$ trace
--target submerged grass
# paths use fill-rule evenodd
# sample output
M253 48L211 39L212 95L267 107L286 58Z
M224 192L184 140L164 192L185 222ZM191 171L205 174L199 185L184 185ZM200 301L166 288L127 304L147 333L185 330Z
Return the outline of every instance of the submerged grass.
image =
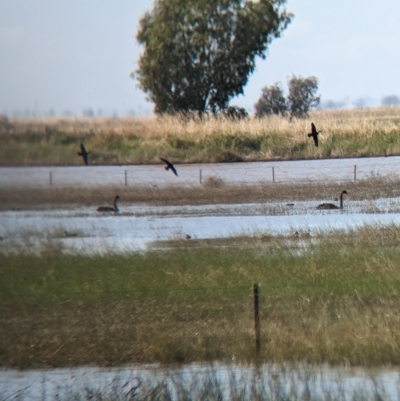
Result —
M376 226L340 233L321 233L311 238L259 237L234 239L223 247L216 247L205 241L176 242L171 250L104 256L64 255L53 248L39 256L15 255L0 255L0 276L8 279L0 281L0 366L56 366L92 364L107 365L142 362L238 361L298 362L377 365L382 364L400 364L400 228ZM254 351L252 283L260 284L261 332L262 346L259 356Z
M268 160L282 160L353 157L392 155L400 155L400 107L381 107L379 108L332 111L320 110L311 112L308 119L290 121L286 118L276 117L261 119L250 118L240 122L212 117L194 120L188 120L182 117L79 118L10 119L0 124L0 165L77 165L83 161L77 156L79 144L82 140L90 152L90 164L146 164L159 163L159 156L164 155L179 163L208 162L226 162ZM310 121L314 121L320 131L320 144L317 149L306 135L310 130Z
M355 377L341 377L339 372L332 370L327 372L303 365L278 367L259 365L239 365L203 364L174 369L143 367L133 371L125 368L118 372L109 372L104 384L85 378L86 372L81 376L76 373L71 377L63 377L65 381L54 390L46 388L46 385L54 380L44 373L41 382L41 400L61 401L78 400L108 401L137 400L166 401L177 400L196 400L221 401L225 400L290 401L304 400L313 401L374 400L379 401L397 399L398 380L386 380L367 373L362 379ZM29 387L11 394L16 400L32 399ZM6 393L2 393L0 389L0 397L5 400L11 397Z

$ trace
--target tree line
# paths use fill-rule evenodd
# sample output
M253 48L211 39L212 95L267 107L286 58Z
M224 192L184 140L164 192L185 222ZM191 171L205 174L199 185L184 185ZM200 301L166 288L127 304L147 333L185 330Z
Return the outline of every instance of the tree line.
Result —
M221 114L237 117L246 111L228 104L233 97L242 93L250 75L255 69L256 57L266 58L268 48L273 39L279 38L293 18L292 14L284 8L285 0L155 0L153 8L140 19L137 39L144 49L138 61L138 69L132 74L137 80L140 87L155 106L154 111L158 114L168 114L181 113L203 115L204 113Z

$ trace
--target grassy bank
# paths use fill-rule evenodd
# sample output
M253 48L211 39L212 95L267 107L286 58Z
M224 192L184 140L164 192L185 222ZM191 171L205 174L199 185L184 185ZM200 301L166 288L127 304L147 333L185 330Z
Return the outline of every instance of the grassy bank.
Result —
M312 238L289 238L270 237L233 239L222 246L214 247L212 242L199 241L177 242L173 250L137 254L97 256L67 256L50 249L39 257L21 255L11 256L0 255L0 276L8 279L0 281L0 366L57 366L95 364L100 365L117 365L136 362L183 362L220 360L255 361L252 283L260 283L261 333L261 352L258 360L273 362L296 361L362 364L366 365L399 364L400 360L400 247L400 228L393 226L388 228L365 228L344 233L321 234Z
M376 156L400 154L400 108L394 107L383 108L333 111L312 111L308 119L291 121L285 118L276 117L259 120L252 118L240 122L211 118L194 121L189 121L176 117L82 118L12 119L0 122L0 165L80 165L83 161L76 155L82 140L90 153L90 164L145 164L160 163L159 156L167 156L177 163L250 161L275 159L280 160ZM320 144L317 149L307 135L310 130L310 121L315 121L317 129L323 131L320 135Z
M270 183L253 185L239 184L225 184L221 179L211 179L196 187L174 185L162 187L139 186L135 187L123 186L92 188L67 187L55 188L26 188L16 187L11 190L0 188L0 210L17 210L67 208L90 206L94 208L103 203L108 204L117 193L120 197L120 204L122 213L125 206L133 204L160 205L194 205L254 203L267 204L271 202L280 202L284 205L289 202L326 199L332 201L343 189L347 190L352 201L365 201L366 207L369 205L367 201L382 198L394 198L400 196L400 180L386 177L373 177L363 180L340 182L298 183L300 184Z

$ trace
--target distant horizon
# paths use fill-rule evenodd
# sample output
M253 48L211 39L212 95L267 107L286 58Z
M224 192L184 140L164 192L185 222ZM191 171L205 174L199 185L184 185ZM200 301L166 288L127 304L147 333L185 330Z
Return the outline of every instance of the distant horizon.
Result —
M103 111L100 114L93 110L93 113L89 112L90 108L81 113L74 113L70 111L66 111L59 113L49 111L40 112L42 111L25 110L24 112L4 113L0 113L0 117L27 119L46 118L105 118L135 117L147 117L158 116L151 111L143 114L136 113L134 110L128 110L124 113L118 113L113 111L108 114ZM311 111L325 110L329 111L340 110L372 109L382 107L400 107L400 104L384 104L379 104L350 105L338 106L332 106L328 107L321 105L310 110ZM254 114L254 110L250 112L247 110L250 116Z

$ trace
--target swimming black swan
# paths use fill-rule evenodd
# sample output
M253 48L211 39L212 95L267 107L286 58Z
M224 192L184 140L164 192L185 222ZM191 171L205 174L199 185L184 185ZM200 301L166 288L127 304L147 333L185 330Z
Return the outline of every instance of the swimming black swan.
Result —
M343 209L343 195L346 194L347 196L347 191L345 190L344 189L340 195L340 207L337 206L331 203L324 203L317 206L317 209L323 210L330 209Z
M177 172L173 164L167 160L163 158L160 157L161 160L165 163L166 163L165 169L168 171L170 169L171 169L173 173L177 176L178 176Z
M312 132L308 134L308 137L313 137L314 143L317 148L318 146L318 134L322 131L317 132L316 128L314 124L315 123L311 123L311 128Z
M118 195L117 195L114 200L114 207L108 206L101 206L97 208L97 211L100 212L118 212L119 210L117 204L117 203L120 198Z
M88 156L90 153L91 152L87 152L84 145L83 144L83 143L80 144L81 152L78 152L78 155L82 157L84 161L85 165L88 165Z

